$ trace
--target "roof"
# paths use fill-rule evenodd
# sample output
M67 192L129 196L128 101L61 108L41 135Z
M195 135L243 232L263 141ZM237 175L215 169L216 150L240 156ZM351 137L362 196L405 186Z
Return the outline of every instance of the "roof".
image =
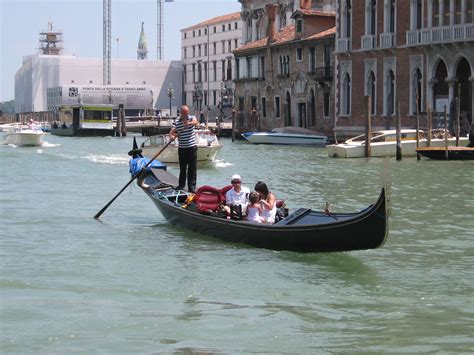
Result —
M311 16L330 17L335 17L337 13L333 12L328 12L319 10L309 9L298 9L292 14L292 18L293 17L298 14L301 14L305 16Z
M323 31L311 35L300 39L295 39L295 25L283 27L280 31L275 33L275 39L269 44L272 46L280 45L282 44L289 43L295 40L298 41L315 40L334 35L336 32L336 26ZM237 48L233 53L237 53L244 52L250 50L262 48L268 46L268 36L259 40L247 43L242 46Z
M236 20L240 20L241 18L241 13L239 12L235 12L229 14L218 16L204 21L186 28L181 29L181 31L185 31L204 27L220 23L225 22Z

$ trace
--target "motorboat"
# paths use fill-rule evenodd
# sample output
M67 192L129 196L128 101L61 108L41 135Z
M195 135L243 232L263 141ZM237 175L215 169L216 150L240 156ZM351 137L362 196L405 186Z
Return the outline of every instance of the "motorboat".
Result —
M41 129L34 127L23 126L17 125L4 132L3 136L3 140L4 144L9 144L17 146L42 146L43 140L45 133Z
M325 134L310 130L298 127L290 127L276 128L268 132L245 132L241 134L244 139L254 144L269 144L292 145L302 145L325 146L328 142L328 138Z
M197 148L197 162L211 162L215 161L217 155L223 146L218 140L216 134L207 129L195 129ZM170 139L169 135L166 134L162 135L157 135L151 136L141 144L141 148L145 157L151 158L167 144ZM177 139L169 145L160 155L160 161L167 163L179 163L178 151L179 140Z
M370 139L371 157L396 156L396 147L397 143L396 136L396 130L380 130L376 131L372 131L370 135ZM327 152L329 157L352 158L365 157L365 134L363 134L347 140L343 143L327 145ZM413 129L403 129L400 131L401 139L402 156L416 156L417 140L417 130ZM455 144L456 138L451 136L443 129L431 130L430 146L435 147L440 147L446 145L445 135L448 134L447 141L449 145ZM418 133L419 143L419 147L428 147L428 139L425 131L419 130ZM464 147L469 142L467 137L459 137L459 144Z
M214 237L220 240L273 250L281 250L308 253L309 252L327 252L372 249L380 247L384 244L388 236L388 222L387 205L385 188L382 189L376 202L359 211L351 213L333 213L329 210L319 211L308 208L298 208L291 213L287 210L275 224L256 223L242 219L242 215L228 216L221 211L226 187L220 189L209 186L202 186L197 189L196 194L177 189L178 179L168 171L165 164L140 157L137 153L130 162L131 181L137 178L137 184L152 201L160 212L170 224L193 231L193 238L200 234Z

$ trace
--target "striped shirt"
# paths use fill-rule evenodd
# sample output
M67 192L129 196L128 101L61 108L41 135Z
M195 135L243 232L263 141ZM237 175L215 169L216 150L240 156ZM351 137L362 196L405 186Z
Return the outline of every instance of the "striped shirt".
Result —
M178 134L178 138L179 148L188 148L196 146L195 126L190 126L186 127L179 117L173 122L174 127L175 127ZM192 115L188 115L188 121L191 121L196 117Z

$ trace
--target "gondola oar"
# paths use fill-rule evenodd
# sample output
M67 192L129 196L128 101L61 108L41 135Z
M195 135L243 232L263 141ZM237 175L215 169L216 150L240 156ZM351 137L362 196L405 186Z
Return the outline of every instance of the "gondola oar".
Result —
M128 183L114 196L112 200L105 205L94 217L95 219L99 219L100 217L105 211L126 188L140 175L141 171L140 171L132 177ZM145 169L160 155L174 140L170 140L146 165L141 170ZM135 150L134 148L132 151Z

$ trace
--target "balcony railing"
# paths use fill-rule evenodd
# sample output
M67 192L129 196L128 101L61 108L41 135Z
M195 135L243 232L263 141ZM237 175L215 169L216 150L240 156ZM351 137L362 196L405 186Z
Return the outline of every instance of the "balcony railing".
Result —
M391 32L392 33L381 33L380 36L380 47L383 48L391 48L395 47L395 33Z
M361 37L361 46L362 50L371 50L375 48L375 35L365 35Z
M314 74L315 81L319 82L330 81L332 80L333 76L333 67L331 66L327 66L325 67L320 67L314 68L312 71L313 76Z
M336 44L337 52L341 52L342 53L351 51L351 38L338 38Z
M465 24L449 26L445 26L429 28L425 28L418 30L406 31L406 42L407 46L426 45L441 43L461 42L469 40L474 40L474 26L473 22L468 24Z

